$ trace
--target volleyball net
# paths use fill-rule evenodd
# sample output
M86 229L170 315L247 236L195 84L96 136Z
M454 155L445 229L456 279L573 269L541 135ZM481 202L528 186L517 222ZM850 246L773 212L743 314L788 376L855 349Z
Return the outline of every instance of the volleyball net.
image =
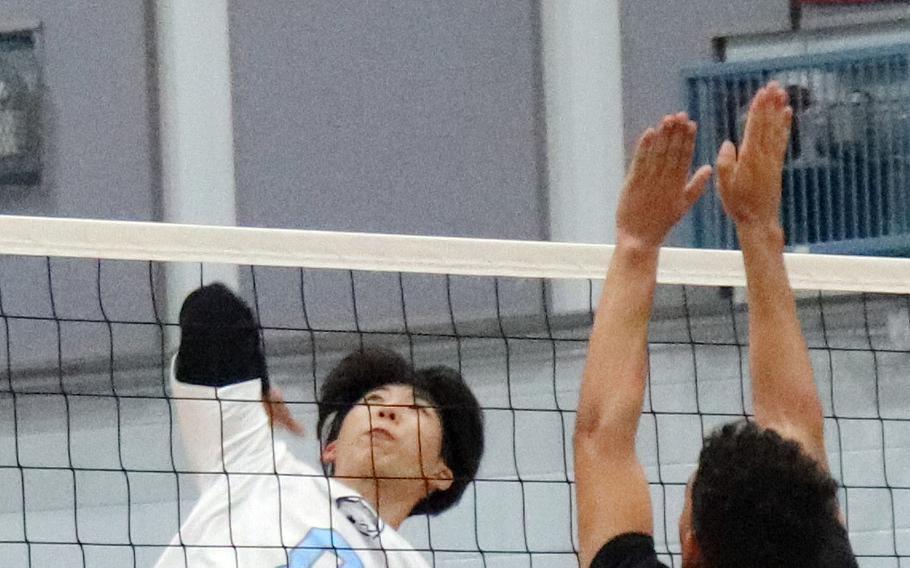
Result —
M603 245L518 242L14 217L0 217L0 490L0 558L11 567L74 567L153 566L200 494L184 457L166 386L169 362L177 343L176 314L185 295L203 282L226 281L254 308L272 379L308 432L305 438L284 437L297 457L318 465L319 445L315 435L316 395L327 373L345 354L371 344L392 348L419 366L442 364L459 370L483 407L487 444L480 471L456 507L436 517L414 516L403 524L402 535L436 567L577 566L571 441L580 380L595 304L613 247ZM910 561L910 260L788 254L787 262L824 407L831 471L841 484L840 497L860 566L901 567ZM687 478L694 469L703 435L719 424L751 414L744 276L738 252L666 249L662 254L650 345L650 375L637 448L648 473L655 511L655 540L663 560L680 567L677 525Z

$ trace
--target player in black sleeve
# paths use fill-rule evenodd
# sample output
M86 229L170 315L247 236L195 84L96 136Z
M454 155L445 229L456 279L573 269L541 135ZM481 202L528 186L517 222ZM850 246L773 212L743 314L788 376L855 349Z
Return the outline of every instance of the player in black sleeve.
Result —
M684 510L678 527L684 568L852 568L857 566L838 509L835 481L830 477L824 443L822 411L783 260L783 234L779 221L782 170L792 116L785 91L774 82L759 91L753 100L741 149L726 141L717 159L718 188L727 213L735 223L745 262L750 313L750 362L754 419L727 424L707 437L695 472L687 485ZM700 196L711 173L705 165L687 182L697 126L683 114L665 117L657 129L650 129L641 137L624 187L617 214L617 242L590 340L575 430L575 466L579 511L580 560L582 568L660 568L653 544L653 519L648 482L636 453L635 440L643 404L648 363L647 336L655 285L659 249L669 231Z
M223 284L211 284L195 290L186 299L180 313L181 344L172 366L169 389L188 469L200 483L201 495L156 564L156 568L230 567L243 568L305 568L343 565L347 568L429 568L427 561L397 530L409 515L437 515L456 504L477 472L484 447L482 410L458 371L441 365L416 369L395 351L371 346L349 354L329 372L320 389L317 432L322 450L317 463L298 458L282 439L273 436L273 426L282 426L298 434L303 434L274 385L270 385L255 319L248 305Z

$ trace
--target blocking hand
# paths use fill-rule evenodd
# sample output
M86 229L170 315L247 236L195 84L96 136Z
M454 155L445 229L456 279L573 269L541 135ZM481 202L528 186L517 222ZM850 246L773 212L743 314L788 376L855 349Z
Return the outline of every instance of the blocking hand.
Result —
M696 125L684 112L665 117L657 128L649 128L640 139L620 198L617 214L617 242L627 242L641 246L656 247L661 245L669 232L701 195L711 174L711 166L702 166L689 180L688 173L695 146Z
M783 165L789 140L793 112L788 103L788 96L777 82L771 82L756 94L751 104L742 144L739 153L732 142L725 141L719 151L717 162L718 189L726 212L738 224L759 224L779 226L779 213L781 201Z
M304 429L292 416L288 407L281 393L277 388L271 387L262 402L273 427L282 427L294 434L300 436L304 435Z

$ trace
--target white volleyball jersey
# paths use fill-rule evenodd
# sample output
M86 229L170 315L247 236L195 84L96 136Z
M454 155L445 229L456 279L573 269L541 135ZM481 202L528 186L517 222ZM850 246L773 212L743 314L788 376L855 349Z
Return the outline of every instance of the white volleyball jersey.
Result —
M274 440L269 422L261 401L261 382L257 379L219 388L193 385L177 382L171 369L172 403L175 407L189 469L195 472L210 472L197 477L203 490L200 498L157 563L157 568L428 568L426 560L391 527L385 525L372 508L359 494L295 458L281 441Z

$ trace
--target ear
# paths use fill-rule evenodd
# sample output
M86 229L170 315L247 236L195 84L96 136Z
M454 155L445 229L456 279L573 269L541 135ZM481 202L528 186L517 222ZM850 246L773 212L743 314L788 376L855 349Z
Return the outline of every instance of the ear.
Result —
M681 545L683 557L687 559L687 565L692 566L696 566L700 565L701 556L699 544L698 543L694 531L688 530L682 537Z
M337 440L335 440L326 445L322 451L321 458L322 463L327 465L330 464L334 464L336 459L337 444Z
M436 472L428 476L428 483L429 493L437 491L444 491L450 488L454 479L454 475L450 468L440 461L439 468Z

